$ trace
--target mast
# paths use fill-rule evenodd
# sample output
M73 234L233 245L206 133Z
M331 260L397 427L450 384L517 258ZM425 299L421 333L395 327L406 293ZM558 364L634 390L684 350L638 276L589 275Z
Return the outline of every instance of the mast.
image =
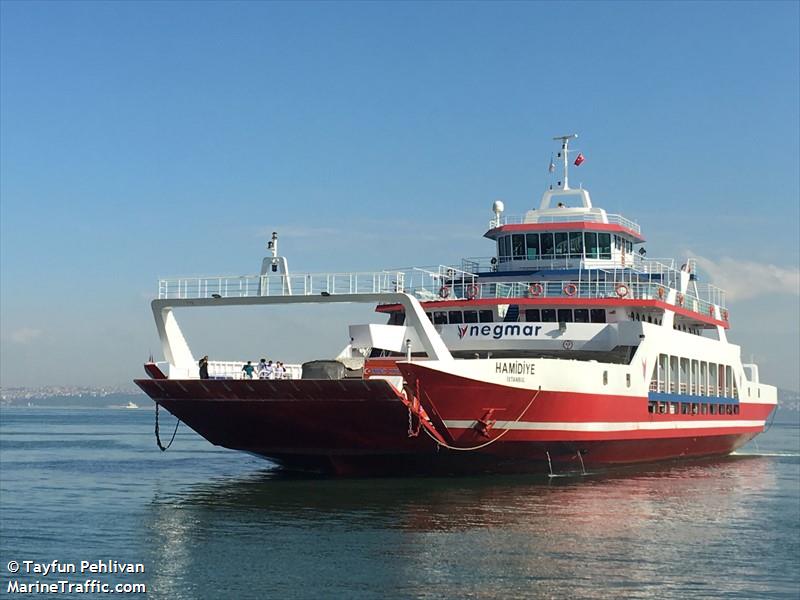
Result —
M561 159L562 157L563 173L563 185L559 186L564 190L569 190L568 179L568 144L571 139L575 139L579 136L576 134L570 134L572 135L558 136L554 137L553 140L561 140L562 144L560 154Z

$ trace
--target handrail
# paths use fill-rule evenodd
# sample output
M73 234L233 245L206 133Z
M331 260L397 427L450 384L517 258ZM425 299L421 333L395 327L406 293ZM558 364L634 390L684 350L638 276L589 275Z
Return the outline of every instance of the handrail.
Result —
M481 281L473 274L457 268L441 266L437 271L419 269L408 271L387 271L360 273L327 273L283 275L259 275L226 277L161 279L159 283L159 299L169 299L277 296L393 293L402 292L413 294L421 301L489 299L552 298L609 298L666 301L672 297L676 306L708 316L717 317L716 308L721 306L688 293L681 296L675 292L677 283L659 279L640 281L632 271L610 270L606 279L586 279L522 281Z
M587 222L598 223L606 223L619 225L641 235L641 228L639 224L619 214L606 214L606 219L604 220L601 213L587 213L555 215L535 215L532 219L526 215L510 215L492 219L489 222L489 228L495 228L502 225L513 224L559 223Z

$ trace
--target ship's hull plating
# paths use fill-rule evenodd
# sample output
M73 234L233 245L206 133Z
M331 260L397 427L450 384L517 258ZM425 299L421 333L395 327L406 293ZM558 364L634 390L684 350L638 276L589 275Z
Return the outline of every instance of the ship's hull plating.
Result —
M426 390L421 399L443 436L446 446L435 442L413 415L410 429L418 435L409 436L409 410L395 389L383 380L345 380L335 381L136 380L137 384L159 404L213 444L270 458L288 469L310 470L345 475L373 475L443 473L562 473L627 464L726 455L761 432L772 405L744 405L736 418L718 417L714 423L688 415L647 415L647 398L616 398L513 389L476 382L453 381L443 376L417 373ZM498 409L489 421L496 421L484 434L476 426L488 407ZM615 418L608 421L608 411L616 408ZM446 445L470 449L475 450L451 450Z

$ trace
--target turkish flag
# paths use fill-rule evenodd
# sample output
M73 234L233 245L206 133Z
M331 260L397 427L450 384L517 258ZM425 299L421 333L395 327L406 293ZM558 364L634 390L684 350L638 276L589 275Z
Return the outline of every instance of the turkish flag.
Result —
M576 158L574 162L575 167L576 166L580 166L585 160L585 159L582 153L579 153Z

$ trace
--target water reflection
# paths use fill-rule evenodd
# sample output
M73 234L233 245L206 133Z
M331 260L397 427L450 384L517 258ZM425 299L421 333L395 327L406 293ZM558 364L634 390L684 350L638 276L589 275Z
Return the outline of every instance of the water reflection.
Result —
M203 595L202 583L209 560L218 562L229 585L240 585L235 575L244 563L256 569L262 584L281 596L302 597L334 594L337 585L349 597L377 595L377 582L400 595L419 597L463 596L498 597L576 594L586 597L607 597L617 587L631 597L662 597L672 589L697 595L727 592L761 595L767 588L758 578L719 580L719 573L735 568L752 570L754 556L730 537L764 526L760 503L775 495L776 462L758 456L730 458L568 478L513 477L337 480L286 477L266 470L241 478L222 478L177 492L156 495L150 506L151 564L159 565L154 587L176 598ZM305 581L311 565L317 582ZM501 584L487 586L487 572Z

